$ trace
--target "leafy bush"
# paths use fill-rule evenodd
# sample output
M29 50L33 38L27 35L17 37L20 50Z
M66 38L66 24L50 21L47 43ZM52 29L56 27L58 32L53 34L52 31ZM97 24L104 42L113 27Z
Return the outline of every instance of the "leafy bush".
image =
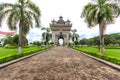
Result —
M5 45L4 48L9 49L14 49L18 47L16 46L12 46L8 44L9 45Z
M4 40L4 44L3 45L9 44L13 44L12 39L14 38L10 36L7 36Z
M13 60L19 58L19 55L15 54L13 55L11 55L0 58L0 64L3 63Z

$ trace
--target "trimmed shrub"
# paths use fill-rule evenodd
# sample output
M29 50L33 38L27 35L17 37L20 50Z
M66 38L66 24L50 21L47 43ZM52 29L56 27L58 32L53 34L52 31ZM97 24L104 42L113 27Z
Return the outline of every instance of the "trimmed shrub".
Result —
M120 46L105 46L106 49L120 49Z
M7 62L12 60L17 59L21 57L23 57L34 53L37 52L51 48L53 46L48 46L50 47L42 47L35 50L26 51L21 54L16 54L10 55L0 58L0 64Z
M120 65L120 58L118 58L110 56L104 55L99 53L95 53L83 50L81 50L81 49L76 47L72 47L73 49L78 50L87 54L89 54L93 56L97 57L110 62Z
M16 49L17 47L17 46L5 45L4 48L9 49Z

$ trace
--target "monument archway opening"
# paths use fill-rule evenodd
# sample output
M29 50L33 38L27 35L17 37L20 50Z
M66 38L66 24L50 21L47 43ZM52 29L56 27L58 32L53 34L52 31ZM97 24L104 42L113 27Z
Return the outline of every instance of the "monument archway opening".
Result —
M64 44L64 38L58 38L58 45L63 46Z
M64 40L63 36L62 31L60 31L58 39L58 45L64 45Z

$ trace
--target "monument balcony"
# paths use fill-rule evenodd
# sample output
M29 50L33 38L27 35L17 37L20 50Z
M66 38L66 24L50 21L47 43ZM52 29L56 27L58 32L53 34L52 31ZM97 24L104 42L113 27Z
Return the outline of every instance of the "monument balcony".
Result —
M61 31L59 30L66 31L70 31L71 29L71 27L52 27L50 28L54 31Z
M61 34L63 35L58 34L54 36L57 37L66 37L66 34Z
M50 24L50 27L72 27L72 24Z

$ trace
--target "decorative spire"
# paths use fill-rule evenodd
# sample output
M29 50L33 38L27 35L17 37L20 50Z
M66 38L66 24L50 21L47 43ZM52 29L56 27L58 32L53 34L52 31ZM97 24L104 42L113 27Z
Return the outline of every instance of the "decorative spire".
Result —
M63 20L63 17L61 16L58 18L61 20Z
M53 18L52 22L56 22Z
M68 18L66 22L71 22Z

